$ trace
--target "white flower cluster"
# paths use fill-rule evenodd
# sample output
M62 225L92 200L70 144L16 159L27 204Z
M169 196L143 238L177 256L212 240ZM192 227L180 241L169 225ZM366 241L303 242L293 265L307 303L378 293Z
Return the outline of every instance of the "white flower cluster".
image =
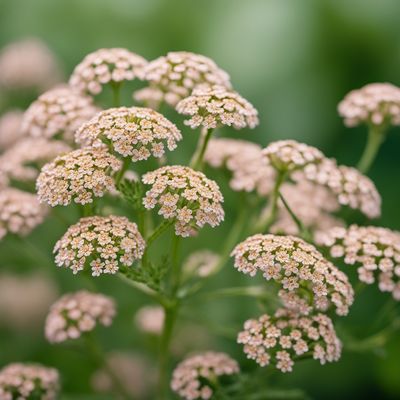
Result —
M235 191L243 191L250 192L255 190L261 196L265 196L269 194L273 187L276 174L274 168L269 165L265 160L262 154L262 148L258 144L243 140L224 138L211 138L207 148L203 160L213 168L220 168L224 166L232 173L232 177L229 183L231 189Z
M135 316L135 323L139 330L145 333L156 335L160 335L162 331L163 327L165 314L164 310L161 306L142 306L137 312Z
M46 206L40 204L35 195L15 188L7 188L0 191L0 240L8 233L24 236L28 235L31 231L43 222L47 214L48 210Z
M106 192L115 190L114 180L110 175L121 169L123 163L105 149L99 149L85 148L79 149L58 157L53 161L43 166L40 174L36 182L37 192L39 200L52 206L61 205L65 206L69 204L73 201L82 205L93 202L93 197L102 197Z
M45 334L48 341L52 343L57 343L65 341L69 339L78 339L83 333L91 331L99 324L106 326L110 326L116 313L114 300L102 294L97 294L82 290L74 293L70 293L63 296L55 303L51 307L45 323Z
M202 55L186 52L169 52L166 56L160 57L148 63L144 70L143 79L149 82L149 86L134 93L134 98L138 101L142 102L153 108L158 108L163 101L173 107L182 99L190 95L194 88L200 84L213 85L217 84L227 88L231 87L229 75L215 64L211 59Z
M124 157L130 157L134 162L147 159L152 155L158 158L162 157L165 152L165 146L170 150L174 150L177 146L177 142L182 139L182 135L177 127L160 113L148 108L132 107L130 108L124 107L112 108L99 113L92 119L83 125L77 130L75 138L76 142L84 145L101 146L105 143L113 148L114 152Z
M126 266L131 266L133 262L141 258L144 252L145 246L145 242L138 230L136 224L131 222L125 217L111 215L107 217L94 216L82 218L75 224L69 227L67 231L63 236L56 244L54 249L56 266L70 268L75 274L84 269L86 264L90 264L92 275L97 277L101 274L115 274L119 268L119 264Z
M291 372L297 357L311 352L313 359L319 360L321 364L336 361L340 358L342 345L336 334L331 319L323 313L309 316L302 316L285 309L280 309L272 316L266 314L257 319L252 319L245 322L243 331L238 334L238 343L244 344L244 353L262 367L271 364L276 365L276 368L282 372Z
M35 38L31 38L9 44L0 51L0 85L8 89L17 90L21 90L32 89L40 91L47 89L59 81L61 75L58 63L53 54L41 40Z
M319 240L319 244L329 249L331 257L343 259L345 264L357 267L358 274L360 281L369 284L378 283L379 289L383 292L391 292L394 299L400 301L400 232L394 231L384 228L372 226L363 227L355 225L345 228L334 228L320 235Z
M98 112L98 108L94 105L91 97L81 94L74 90L65 86L61 86L46 92L31 104L24 114L21 128L24 133L33 137L54 138L58 138L69 142L73 141L75 131L85 122Z
M18 109L13 109L3 114L0 118L0 151L3 151L15 144L19 139L23 138L24 134L21 127L22 125L23 112Z
M59 374L56 369L50 368L37 364L30 364L14 363L6 366L0 370L0 399L5 400L28 400L32 399L51 400L57 400L59 389Z
M239 373L239 367L238 363L225 353L209 352L205 352L188 358L181 362L174 370L171 383L172 390L185 400L194 400L198 399L207 400L212 398L213 394L213 386L220 376L231 375Z
M184 166L166 166L145 174L142 178L143 183L147 185L151 185L151 189L147 191L142 204L148 209L152 209L157 205L161 206L158 213L165 218L174 220L176 235L186 237L192 235L200 228L207 224L213 227L217 226L224 218L224 212L222 207L223 197L217 183L207 178L203 173Z
M248 127L252 129L259 124L258 113L254 106L236 92L219 85L209 86L205 85L201 85L193 90L192 94L179 102L176 106L177 112L191 117L183 122L194 130L200 126L206 129L214 129L223 125L231 126L236 129L242 129Z
M270 234L264 235L258 234L248 238L236 246L232 253L235 258L234 265L240 272L254 276L260 270L265 279L277 282L280 287L279 296L286 307L302 314L308 314L314 310L326 311L332 306L338 315L346 315L354 299L354 293L347 276L331 263L325 259L319 251L312 245L299 238L291 236L278 236Z
M54 159L58 155L69 152L71 149L69 145L61 141L55 140L48 140L44 138L24 138L19 141L0 156L0 170L7 175L10 179L20 181L34 181L37 177L42 166L46 163Z
M378 126L389 125L400 125L400 88L394 85L387 83L372 83L361 88L350 92L345 97L338 105L339 114L344 118L345 125L351 127L356 126L362 123Z
M111 83L120 83L124 81L130 81L142 77L142 71L147 62L144 58L123 48L104 48L89 54L76 66L69 80L69 85L80 92L95 95L99 94L102 90L104 85Z

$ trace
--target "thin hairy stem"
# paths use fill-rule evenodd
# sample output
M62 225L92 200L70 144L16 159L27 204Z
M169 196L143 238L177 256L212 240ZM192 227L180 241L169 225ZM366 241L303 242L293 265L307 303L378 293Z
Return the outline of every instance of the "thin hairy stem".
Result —
M115 184L118 189L118 187L125 173L128 169L130 165L131 161L129 158L124 158L123 164L121 169L119 170L115 176Z
M113 102L112 100L113 107L118 107L121 105L120 96L121 86L122 86L121 82L117 82L113 81L110 84L112 89L113 95Z
M203 166L203 161L204 155L213 132L213 129L207 129L203 128L198 142L196 150L194 154L190 163L190 167L197 170L202 170Z
M280 191L279 193L279 197L286 209L297 226L298 229L301 237L307 241L311 241L312 240L312 236L310 232L305 226L302 221L298 218L289 205L284 197Z
M269 206L269 210L263 218L261 218L260 223L256 224L253 233L267 232L273 223L275 222L278 210L278 204L280 189L281 186L286 179L287 173L280 170L277 175L275 183L270 199Z
M159 385L158 389L159 399L166 399L168 390L168 370L170 355L170 347L172 335L180 304L176 296L180 286L181 280L181 264L179 261L179 246L181 238L173 233L171 244L171 266L170 285L171 293L170 304L164 306L164 323L160 341L159 358Z
M378 127L374 125L370 125L367 142L360 160L358 163L357 168L363 173L367 173L372 165L376 157L380 147L384 140L386 136L384 131L386 130L384 126Z

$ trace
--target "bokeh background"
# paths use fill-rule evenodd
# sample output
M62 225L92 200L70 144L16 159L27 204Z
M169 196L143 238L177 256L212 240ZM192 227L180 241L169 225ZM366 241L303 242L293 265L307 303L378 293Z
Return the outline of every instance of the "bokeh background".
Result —
M209 56L230 73L236 90L253 103L260 112L261 122L257 130L240 133L225 131L227 135L244 137L265 145L272 140L292 138L318 147L344 164L354 165L360 156L367 135L364 128L345 129L336 111L337 104L348 91L371 82L390 82L400 86L400 2L396 0L175 0L0 0L0 48L11 42L29 37L41 38L56 55L67 78L76 64L88 53L101 47L126 47L150 60L173 50L186 50ZM400 398L400 336L395 334L387 344L365 352L345 351L341 362L323 367L312 361L297 365L293 374L285 376L267 371L258 376L265 386L285 388L301 388L313 399ZM0 366L12 361L36 361L59 367L62 373L65 399L101 399L91 393L89 382L95 365L79 349L72 346L50 346L44 341L41 323L35 327L21 323L12 328L0 322ZM11 239L0 243L0 272L13 271L23 275L39 271L53 280L56 289L60 292L87 287L91 284L64 271L58 271L53 264L50 251L55 241L66 229L52 218L37 229L25 245ZM197 313L191 329L200 333L194 349L223 349L242 359L241 351L234 341L234 330L244 319L257 314L254 303L229 299L216 303L196 304ZM117 297L119 306L118 318L112 328L100 331L102 343L107 350L131 350L152 362L156 356L154 342L136 331L132 321L134 312L147 300L115 280L99 278L96 283L104 292ZM392 129L370 173L383 198L383 215L376 224L400 230L399 190L400 162L400 130ZM386 297L372 288L362 293L349 317L339 322L360 337L367 335ZM230 227L229 217L222 228L202 234L197 242L188 240L187 248L208 247L218 249L219 240ZM0 112L15 106L25 108L34 99L34 95L9 96L4 91L0 96ZM188 138L179 149L178 159L188 160L195 141ZM228 265L220 282L244 282ZM228 218L237 198L225 191ZM20 296L36 296L34 290ZM66 216L72 221L77 217L71 213ZM126 102L130 101L129 93L125 93Z

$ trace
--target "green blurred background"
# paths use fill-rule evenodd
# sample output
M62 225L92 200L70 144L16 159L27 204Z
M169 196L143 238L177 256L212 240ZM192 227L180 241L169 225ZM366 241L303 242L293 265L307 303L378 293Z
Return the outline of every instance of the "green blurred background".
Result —
M337 104L349 90L371 82L390 82L400 86L400 2L395 0L80 0L0 0L0 48L13 41L33 36L43 39L59 58L67 78L78 62L88 53L101 47L126 47L150 60L173 50L186 50L209 56L230 73L235 89L254 104L260 113L261 122L258 129L238 135L265 145L272 140L292 138L318 147L344 164L354 165L360 156L366 137L365 128L345 129L336 111ZM284 376L267 372L259 377L266 386L299 387L316 399L400 398L400 338L397 334L385 347L362 354L345 350L341 362L323 367L312 361L297 365L293 374ZM39 361L59 367L63 375L65 391L73 398L89 392L88 379L92 365L83 355L65 346L51 347L43 341L41 330L17 333L1 329L0 365L17 360ZM0 243L1 269L8 270L43 269L54 275L62 291L77 289L85 285L67 271L58 271L51 265L50 248L66 228L50 220L38 229L30 239L40 249L41 255L32 252L28 267L25 256L19 254L17 243L11 240ZM383 216L376 224L400 230L399 190L400 162L399 158L400 140L399 129L392 129L370 174L383 198ZM99 284L109 295L118 292L119 316L113 327L101 332L106 349L135 348L137 352L149 355L147 339L135 332L132 322L133 313L145 300L115 280L99 278ZM252 302L226 300L218 304L196 305L199 317L206 317L222 328L229 324L239 326L244 319L258 314ZM351 326L353 333L362 337L374 319L386 297L372 288L363 292L349 318L340 320L340 324ZM199 242L188 240L187 248L209 246L218 249L218 239L229 227L229 217L223 228L200 235ZM223 336L209 343L210 348L225 349L242 360L241 350L234 341ZM188 158L194 142L188 142L180 150L179 158ZM225 191L228 217L237 197ZM244 280L229 270L226 276L237 283ZM32 99L27 99L25 104L10 104L3 98L2 107L14 105L26 107ZM237 138L237 132L225 132Z

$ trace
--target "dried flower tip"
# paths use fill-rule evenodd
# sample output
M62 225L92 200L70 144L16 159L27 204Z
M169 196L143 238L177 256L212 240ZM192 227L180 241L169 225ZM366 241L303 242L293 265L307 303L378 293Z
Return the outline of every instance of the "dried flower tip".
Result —
M28 235L31 231L43 222L47 214L48 208L40 204L35 195L12 188L7 188L0 191L0 240L8 233L24 236Z
M338 315L346 315L354 299L353 290L346 275L324 258L320 252L312 245L295 236L278 236L270 234L264 235L258 234L248 238L243 242L236 246L232 253L235 258L234 265L240 272L254 276L259 269L265 279L274 281L280 285L280 290L278 294L285 307L307 315L313 310L327 311L332 306Z
M161 114L148 108L130 107L132 108L122 107L109 109L99 113L92 119L80 127L76 133L75 139L77 143L85 145L102 146L102 142L111 146L114 152L124 157L130 157L134 162L148 159L151 155L158 158L164 155L166 146L171 151L177 147L177 142L181 140L182 136L178 128Z
M86 332L92 331L96 327L96 323L105 326L110 326L116 313L115 308L115 303L111 298L101 294L97 294L82 290L74 293L70 293L63 296L55 303L51 307L45 323L45 335L48 341L52 343L59 343L71 339L76 339Z
M2 49L0 56L0 85L13 90L26 89L36 89L40 91L47 89L59 81L61 74L59 68L58 63L53 54L42 41L33 38L12 43Z
M213 387L218 377L226 375L233 375L239 373L239 367L238 363L225 353L211 352L206 352L188 358L181 362L174 370L171 383L171 389L184 399L189 400L203 399L204 400L211 399L213 395Z
M210 141L204 156L204 161L214 168L220 168L224 166L233 174L229 184L232 190L250 192L255 190L261 196L265 196L269 194L273 188L276 174L274 168L268 165L262 154L262 148L257 144L247 141L234 139L220 138L212 138Z
M369 218L376 218L380 216L381 210L381 198L373 182L368 177L363 175L355 168L344 166L338 166L334 160L326 159L317 165L309 165L302 171L298 171L291 177L296 181L305 179L315 183L329 188L336 197L340 205L349 207L353 209L358 209Z
M24 114L22 125L22 131L27 134L33 137L56 138L65 140L70 142L73 141L75 131L85 122L95 115L99 110L95 106L91 97L83 95L68 87L63 86L51 90L44 93L35 101L30 106Z
M219 225L224 218L224 212L222 207L223 197L216 182L207 178L203 173L184 166L166 166L145 174L142 178L143 183L152 186L143 200L144 207L148 209L153 209L156 205L160 205L159 214L167 219L172 219L175 224L175 231L176 235L186 237L192 235L200 228L207 224L213 227Z
M137 328L141 331L145 333L156 335L161 334L164 322L164 317L165 317L163 308L159 306L144 306L138 310L135 316L135 321Z
M45 367L39 364L31 364L13 363L4 367L0 372L0 398L3 400L11 400L15 399L20 400L38 399L49 400L54 400L58 397L59 387L59 374L56 369Z
M291 372L297 358L305 354L311 353L313 358L320 361L322 365L328 362L338 361L341 355L342 345L336 334L331 318L323 314L319 314L308 316L302 316L285 309L280 309L272 316L266 314L257 319L252 319L245 322L243 331L238 334L238 343L244 344L244 353L262 367L271 364L276 365L277 369L284 373Z
M220 256L216 253L208 250L201 250L193 253L189 255L183 264L183 268L184 274L189 277L194 275L203 278L212 275L215 271L218 266L220 260Z
M345 126L353 127L363 123L370 125L381 126L396 125L400 125L400 88L388 83L373 83L365 86L360 89L351 91L345 97L339 104L338 109L339 113L344 119Z
M70 146L63 142L54 140L49 140L42 138L23 138L5 152L0 157L0 170L2 171L11 179L19 181L34 181L37 177L42 166L59 155L70 151L71 150Z
M125 217L111 215L107 217L96 216L92 217L81 218L78 223L69 227L67 231L63 236L56 244L54 249L56 266L70 268L75 274L84 269L87 264L91 266L92 276L98 276L103 273L106 274L115 274L119 268L119 263L125 266L131 266L133 262L141 258L144 252L145 247L145 243L137 228L137 224L131 222Z
M8 149L24 136L21 128L23 112L18 109L13 109L3 114L0 118L0 151Z
M394 299L400 302L400 232L394 231L389 229L371 226L363 227L355 225L345 228L334 228L320 235L318 239L320 245L328 248L332 257L341 259L345 264L357 267L358 274L360 281L369 284L373 284L377 281L379 289L383 292L391 292Z
M281 186L280 191L294 213L302 222L302 224L317 236L324 231L336 226L343 226L344 222L331 214L339 210L340 206L336 197L328 188L313 183L306 180L301 180L295 184L286 182ZM270 228L270 232L275 234L296 235L300 233L297 225L282 202L278 201L278 213L276 221Z
M58 291L54 281L45 275L40 273L28 274L23 275L18 274L0 273L0 326L5 326L19 332L33 332L38 328L42 329L43 320L48 311L49 307L57 297Z
M173 107L182 99L190 95L193 89L200 84L213 85L220 85L229 88L231 87L229 75L221 69L209 58L201 55L188 52L171 52L166 55L150 62L144 69L144 79L149 82L150 86L138 91L134 92L134 98L138 101L142 102L153 108L157 108L163 100L168 104Z
M128 354L125 352L114 352L107 354L106 361L108 366L118 378L130 398L137 398L141 399L146 397L147 392L150 388L151 370L144 359L134 354ZM105 368L95 371L91 378L91 385L95 391L104 394L111 396L117 392L118 390L115 383Z
M314 147L292 140L283 140L270 143L263 151L263 154L271 165L278 171L283 172L291 172L295 170L302 169L311 164L319 164L325 157L321 151Z
M93 197L102 197L106 192L115 190L114 180L110 175L121 169L123 163L105 149L99 149L85 148L79 149L58 157L53 161L45 165L42 169L36 183L37 191L39 200L52 206L61 205L65 206L69 204L73 201L82 205L93 202Z
M258 112L248 101L232 90L227 89L223 86L216 85L212 86L201 85L194 89L190 96L180 101L176 107L177 112L184 115L189 115L191 119L185 120L185 124L195 129L201 126L207 129L213 129L223 125L231 126L238 130L247 127L252 129L258 125Z
M99 94L102 90L104 85L109 83L114 84L118 84L124 81L131 81L137 78L141 79L143 68L148 62L142 57L123 48L110 48L108 49L100 49L87 55L75 68L70 78L69 82L70 86L83 93L94 95Z

